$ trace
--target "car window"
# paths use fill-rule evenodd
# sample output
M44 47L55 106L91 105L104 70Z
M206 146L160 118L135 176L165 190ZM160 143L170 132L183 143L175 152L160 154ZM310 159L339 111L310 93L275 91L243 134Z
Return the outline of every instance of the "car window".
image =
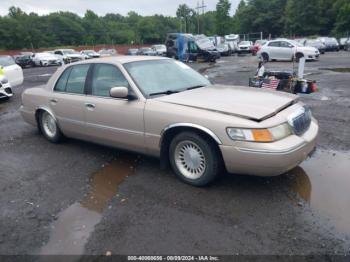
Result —
M125 87L129 87L128 81L126 79L122 73L116 66L107 64L96 64L93 71L92 82L92 95L110 97L110 89L113 87L118 87L122 86Z
M85 82L88 70L90 65L88 64L84 64L82 65L77 65L72 67L66 86L66 92L70 93L83 94L84 94L84 90Z
M280 47L289 48L293 47L293 45L285 41L281 41L280 43Z
M58 81L56 83L54 90L58 92L65 92L66 90L66 86L69 74L70 74L71 68L72 67L70 67L66 69L60 77Z
M267 45L269 46L274 47L279 47L280 46L280 42L278 41L276 42L271 42Z
M208 80L197 72L181 62L165 59L167 60L151 60L132 62L123 65L143 93L147 96L152 93L163 92L169 90L180 92L192 87L201 86L206 86L210 84Z
M7 67L5 66L10 66L15 64L15 62L13 58L9 56L0 56L0 66Z

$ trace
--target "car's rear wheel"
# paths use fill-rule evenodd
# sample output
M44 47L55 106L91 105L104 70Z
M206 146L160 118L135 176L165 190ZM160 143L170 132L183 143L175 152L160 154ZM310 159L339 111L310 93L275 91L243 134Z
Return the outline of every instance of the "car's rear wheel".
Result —
M194 186L205 186L215 180L219 174L221 169L221 159L217 148L214 143L193 132L183 132L174 137L174 138L171 142L169 150L169 157L172 168L177 176L183 181Z
M40 113L39 119L39 123L40 129L43 134L50 142L57 143L61 141L63 137L63 135L60 130L58 126L56 121L52 115L46 111L44 111Z
M269 55L266 53L262 53L262 55L261 55L264 62L269 62Z

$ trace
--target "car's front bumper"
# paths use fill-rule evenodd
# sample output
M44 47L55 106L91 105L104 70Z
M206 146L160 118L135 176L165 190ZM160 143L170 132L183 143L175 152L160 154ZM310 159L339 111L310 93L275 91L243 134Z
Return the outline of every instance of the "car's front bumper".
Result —
M320 55L319 53L315 54L306 54L305 56L306 60L318 60Z
M11 88L10 84L6 83L8 84L1 84L0 82L0 99L3 98L9 98L13 96L12 88Z
M292 135L282 140L271 143L240 142L237 146L230 146L220 145L220 148L226 168L229 173L263 176L274 176L282 174L292 169L304 161L313 150L315 148L318 131L318 126L317 121L313 118L309 129L301 136Z

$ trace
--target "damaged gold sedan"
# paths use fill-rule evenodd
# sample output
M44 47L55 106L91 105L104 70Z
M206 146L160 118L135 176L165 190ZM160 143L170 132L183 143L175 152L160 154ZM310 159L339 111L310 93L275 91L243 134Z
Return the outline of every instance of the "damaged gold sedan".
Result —
M85 61L65 66L57 70L45 86L27 89L23 92L22 99L21 113L25 121L38 126L43 135L51 142L58 142L64 137L76 138L158 157L163 165L169 164L180 179L192 185L203 186L211 182L225 169L231 173L266 176L279 175L295 167L305 159L313 149L318 132L318 124L308 108L297 100L297 96L289 94L247 87L235 86L213 85L204 77L183 63L170 59L158 57L141 57L121 56Z

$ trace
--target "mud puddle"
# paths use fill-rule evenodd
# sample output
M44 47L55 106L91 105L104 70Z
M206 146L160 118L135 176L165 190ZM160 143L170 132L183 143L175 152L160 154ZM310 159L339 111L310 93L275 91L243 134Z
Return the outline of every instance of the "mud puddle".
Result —
M289 173L291 190L295 192L302 198L310 204L311 208L317 211L323 216L330 220L330 222L338 231L347 235L350 235L350 153L320 151L316 151L314 155Z
M60 254L75 255L79 255L83 253L85 245L90 235L94 231L94 227L102 220L102 212L107 206L110 199L116 195L118 188L125 178L132 174L138 159L133 155L123 154L94 174L91 180L91 189L80 202L77 202L58 214L58 218L51 226L50 238L47 244L41 248L39 253L44 255Z
M341 73L350 73L350 68L321 68L321 70L325 70Z

